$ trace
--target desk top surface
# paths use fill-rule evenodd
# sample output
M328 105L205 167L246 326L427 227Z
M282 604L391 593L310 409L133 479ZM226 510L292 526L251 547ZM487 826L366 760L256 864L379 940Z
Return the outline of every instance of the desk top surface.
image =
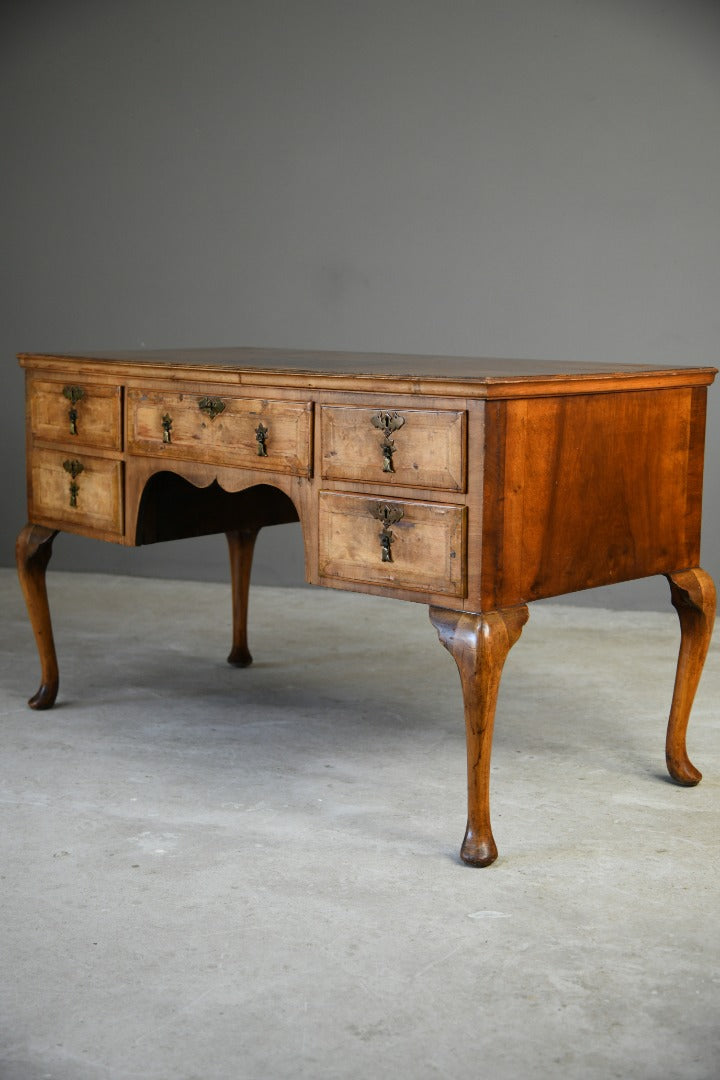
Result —
M25 368L51 368L94 363L113 374L123 371L133 377L151 368L171 378L201 378L259 385L292 385L307 388L362 388L370 381L384 385L390 380L398 391L441 393L467 393L477 397L501 397L536 393L628 389L684 385L708 385L718 371L715 367L587 363L533 359L527 360L454 356L344 352L256 348L175 349L54 353L20 353L18 359Z

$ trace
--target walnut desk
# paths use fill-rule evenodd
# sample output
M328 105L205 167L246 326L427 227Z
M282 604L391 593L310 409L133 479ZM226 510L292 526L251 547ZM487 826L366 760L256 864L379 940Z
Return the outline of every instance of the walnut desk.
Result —
M460 856L468 864L485 867L498 856L490 825L489 780L493 721L502 667L528 616L528 601L655 574L666 574L681 626L680 653L666 739L668 772L679 784L694 785L702 778L686 754L686 726L712 632L716 591L699 562L706 394L715 368L661 368L242 349L19 356L26 373L28 524L17 539L17 564L40 656L42 684L28 704L39 710L54 704L59 678L44 578L53 540L59 529L130 546L224 531L229 541L233 610L233 642L228 661L241 667L251 663L245 627L252 551L260 527L300 520L308 583L426 603L440 638L457 663L464 697L468 771L468 824Z

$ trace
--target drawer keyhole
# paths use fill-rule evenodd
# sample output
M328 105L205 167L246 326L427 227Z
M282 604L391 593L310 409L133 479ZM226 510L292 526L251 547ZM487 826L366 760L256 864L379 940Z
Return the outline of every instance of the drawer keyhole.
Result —
M397 449L391 434L405 424L405 418L397 412L385 412L381 411L371 417L371 422L375 428L383 432L383 438L380 444L383 457L383 472L394 473L393 456Z
M269 429L263 425L261 420L255 430L255 436L257 443L257 456L264 457L268 457L267 448L267 438Z
M65 386L63 389L63 395L67 398L70 403L70 408L68 411L68 416L70 428L70 435L77 436L78 432L77 428L78 412L76 405L85 395L83 388L76 386Z
M403 510L396 506L391 506L387 504L378 504L372 511L374 517L382 523L382 529L379 535L381 550L381 561L388 563L393 561L391 548L395 538L391 526L403 518Z
M69 485L69 505L73 508L77 508L77 499L80 488L76 481L77 476L84 470L84 466L79 460L66 460L63 464L64 470L70 474L71 478Z

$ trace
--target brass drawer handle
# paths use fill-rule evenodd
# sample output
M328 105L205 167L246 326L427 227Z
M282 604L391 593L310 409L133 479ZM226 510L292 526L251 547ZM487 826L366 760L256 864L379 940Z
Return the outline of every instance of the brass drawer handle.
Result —
M382 529L379 535L381 550L381 562L393 562L391 547L395 538L390 526L401 520L405 514L400 507L384 504L377 504L371 512L375 518L381 522Z
M76 482L77 476L84 470L84 466L80 461L76 460L65 460L63 463L64 470L70 474L71 478L69 486L69 505L74 508L77 508L77 497L79 493L79 486Z
M397 412L385 412L381 411L370 418L373 426L383 432L383 438L380 444L383 456L383 471L390 473L395 472L392 458L397 449L391 436L393 432L405 425L405 418Z
M68 417L70 424L70 434L74 436L78 435L77 426L78 412L75 406L85 395L84 389L78 386L70 385L63 388L63 395L67 398L70 403L70 408L68 411Z
M220 397L214 397L206 396L198 400L198 405L201 411L207 414L212 421L221 413L225 410L226 406L225 402Z
M163 436L162 440L164 444L171 444L171 432L173 421L169 414L165 413L162 417L161 424L163 432Z
M255 430L255 436L257 443L257 456L263 457L267 457L267 437L269 429L263 425L261 420Z

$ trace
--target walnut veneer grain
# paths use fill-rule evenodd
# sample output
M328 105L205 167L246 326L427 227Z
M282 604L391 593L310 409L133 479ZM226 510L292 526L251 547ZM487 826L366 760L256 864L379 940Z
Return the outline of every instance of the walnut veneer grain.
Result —
M460 857L470 865L488 865L498 854L490 825L489 772L494 715L503 662L526 622L528 601L651 574L666 574L681 623L681 646L666 742L668 770L681 785L697 784L701 774L688 760L685 744L688 719L712 631L715 603L714 586L699 564L706 391L716 371L714 367L664 368L276 350L241 349L20 355L26 374L28 519L17 545L18 568L40 656L43 680L30 706L47 709L55 700L59 681L44 577L54 536L59 528L131 546L212 532L226 532L229 546L233 605L232 663L240 667L252 662L246 633L252 553L259 530L274 523L301 521L308 582L427 603L441 640L457 662L463 690L468 754L468 826Z

